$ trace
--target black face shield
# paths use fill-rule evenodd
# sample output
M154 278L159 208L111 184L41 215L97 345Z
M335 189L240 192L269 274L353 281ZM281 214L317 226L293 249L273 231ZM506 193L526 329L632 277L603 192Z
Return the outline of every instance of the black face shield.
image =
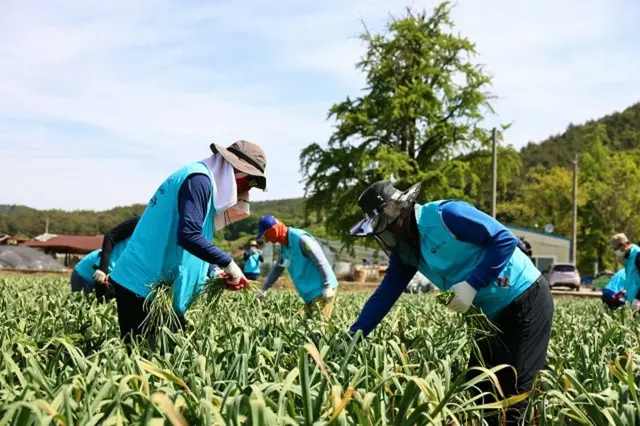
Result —
M413 205L420 191L421 184L416 184L404 192L398 190L388 181L379 181L372 185L363 192L357 202L365 217L350 229L350 236L360 237L373 236L388 256L398 244L393 224L407 207Z

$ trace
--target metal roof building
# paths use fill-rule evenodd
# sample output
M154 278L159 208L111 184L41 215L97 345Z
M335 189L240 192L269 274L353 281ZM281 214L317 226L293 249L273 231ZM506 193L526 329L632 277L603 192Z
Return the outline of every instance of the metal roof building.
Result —
M522 238L531 244L532 252L532 259L541 272L547 272L550 266L554 263L570 263L570 251L571 239L562 236L521 227L513 225L507 225L507 228L518 237Z
M48 252L75 254L86 254L102 247L103 239L102 235L95 236L75 235L54 235L48 234L45 236L40 236L25 242L19 245L29 247L42 249Z

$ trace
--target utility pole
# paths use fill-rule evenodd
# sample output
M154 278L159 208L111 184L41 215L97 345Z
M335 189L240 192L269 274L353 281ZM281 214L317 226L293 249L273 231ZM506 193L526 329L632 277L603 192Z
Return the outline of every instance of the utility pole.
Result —
M493 218L496 218L497 191L497 151L496 130L495 126L492 130L492 173L491 206L491 214Z
M578 192L578 160L579 156L576 152L573 164L574 162L573 179L573 202L572 227L571 250L571 255L570 260L575 264L577 260L577 214Z
M46 218L45 223L45 234L48 234L49 230L49 220L50 219Z

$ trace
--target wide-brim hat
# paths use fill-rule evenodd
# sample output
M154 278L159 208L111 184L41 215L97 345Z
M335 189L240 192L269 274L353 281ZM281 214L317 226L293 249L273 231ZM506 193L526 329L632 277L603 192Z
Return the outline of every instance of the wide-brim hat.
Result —
M402 208L415 202L420 194L421 184L415 184L405 191L401 191L395 188L390 181L379 181L369 186L360 196L357 203L363 212L365 217L356 224L350 228L350 236L368 236L380 233L402 213Z
M213 153L218 153L236 169L256 178L256 185L259 189L266 190L267 185L265 173L266 165L266 155L260 146L251 142L243 140L240 140L227 147L223 147L214 143L211 144L210 147Z

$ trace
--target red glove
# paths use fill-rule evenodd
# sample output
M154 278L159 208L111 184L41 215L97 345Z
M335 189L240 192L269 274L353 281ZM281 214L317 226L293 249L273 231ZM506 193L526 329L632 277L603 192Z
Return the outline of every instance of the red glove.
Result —
M220 275L226 282L226 289L230 291L238 291L243 289L249 285L249 283L244 277L239 280L235 285L233 282L233 277L229 274L224 273Z
M616 301L620 300L620 299L626 295L626 290L621 290L614 295L613 299Z

